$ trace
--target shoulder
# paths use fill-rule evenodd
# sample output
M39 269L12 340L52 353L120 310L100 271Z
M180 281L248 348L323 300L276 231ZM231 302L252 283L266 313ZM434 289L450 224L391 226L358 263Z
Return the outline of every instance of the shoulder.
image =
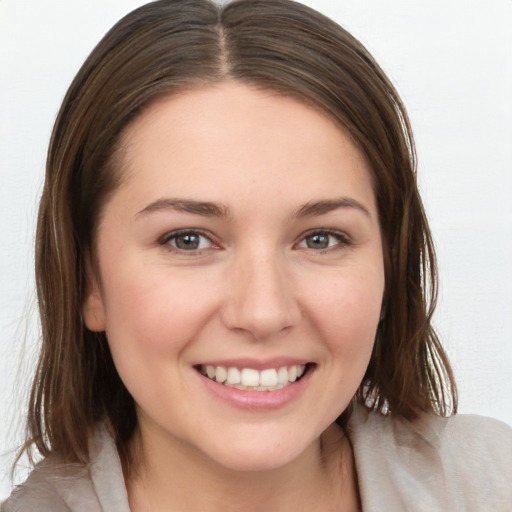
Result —
M94 497L94 493L88 473L88 469L83 466L60 464L55 458L50 458L37 465L23 484L15 488L11 495L1 506L0 512L30 512L34 511L49 512L67 512L74 511L73 505L76 497L85 498L90 504ZM98 510L94 506L90 506L91 511Z
M470 415L460 415L444 418L426 414L412 422L357 407L349 426L349 436L353 445L362 492L372 504L377 497L377 491L397 506L412 503L415 510L511 511L512 504L512 430L508 425L493 419Z
M101 512L105 510L114 510L118 512L130 512L121 466L113 438L105 426L100 424L92 433L89 440L89 449L90 463L86 465L63 464L57 457L51 457L38 464L24 483L16 488L11 495L0 507L0 512Z
M503 422L490 418L473 415L458 415L445 419L439 418L441 424L438 428L441 453L455 465L461 469L477 468L482 469L482 463L486 463L495 470L500 470L500 473L507 473L511 477L506 481L509 486L512 481L512 428Z

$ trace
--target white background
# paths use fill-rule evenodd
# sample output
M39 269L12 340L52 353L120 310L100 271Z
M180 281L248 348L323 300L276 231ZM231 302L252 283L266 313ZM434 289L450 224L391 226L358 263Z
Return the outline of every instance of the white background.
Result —
M450 354L459 384L460 412L489 415L512 424L512 12L512 0L420 0L308 0L308 4L329 15L362 40L393 80L408 107L418 146L420 184L436 242L441 276L441 295L435 322ZM9 493L8 469L13 457L10 451L21 438L26 394L38 341L32 271L34 224L42 181L46 148L54 118L67 86L87 55L116 19L145 2L133 0L0 0L0 500Z

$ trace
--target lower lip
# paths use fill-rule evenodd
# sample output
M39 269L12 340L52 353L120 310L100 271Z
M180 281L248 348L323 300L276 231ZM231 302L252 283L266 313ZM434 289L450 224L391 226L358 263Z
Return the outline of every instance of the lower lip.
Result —
M305 390L310 380L314 368L309 368L302 378L292 383L281 389L272 391L253 391L241 390L220 384L197 372L198 375L209 392L229 405L244 410L254 411L275 410L283 407L297 399Z

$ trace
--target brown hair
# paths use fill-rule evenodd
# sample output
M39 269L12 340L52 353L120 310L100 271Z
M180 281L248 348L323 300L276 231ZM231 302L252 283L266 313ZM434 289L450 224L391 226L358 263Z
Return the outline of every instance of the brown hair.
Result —
M94 257L94 237L103 206L120 181L122 172L116 166L120 137L123 131L151 101L184 88L229 79L280 92L317 106L343 126L367 158L372 171L384 243L385 281L384 305L371 360L356 398L371 407L413 420L422 411L445 415L456 410L455 384L448 361L430 322L436 299L436 268L433 244L416 184L414 144L407 115L393 86L363 46L340 26L309 8L289 0L239 0L221 7L208 0L161 0L146 5L127 15L109 31L85 62L70 87L57 118L49 147L45 183L39 211L36 246L36 277L43 338L40 357L31 394L26 448L34 445L44 457L56 452L66 461L87 462L87 429L103 418L109 419L122 451L137 425L134 403L115 370L104 333L93 333L85 327L81 317L88 257ZM338 420L342 425L350 415L350 408Z

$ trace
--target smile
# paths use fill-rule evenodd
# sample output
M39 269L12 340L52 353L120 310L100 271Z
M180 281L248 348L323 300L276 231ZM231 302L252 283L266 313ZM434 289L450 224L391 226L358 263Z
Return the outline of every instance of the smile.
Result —
M302 377L306 371L308 365L300 365L282 366L278 368L269 368L259 371L252 368L244 368L204 365L198 367L199 372L213 381L228 387L246 391L273 391L285 388Z

